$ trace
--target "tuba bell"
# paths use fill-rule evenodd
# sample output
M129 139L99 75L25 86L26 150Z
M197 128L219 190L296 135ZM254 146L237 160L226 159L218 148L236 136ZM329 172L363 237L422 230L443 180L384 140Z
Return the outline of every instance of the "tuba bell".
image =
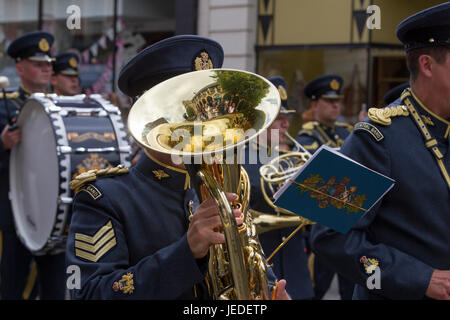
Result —
M207 281L213 299L269 299L268 281L266 275L266 266L251 214L248 209L250 194L250 183L246 172L239 163L239 151L249 141L254 139L274 121L279 111L281 101L277 89L266 79L253 73L229 69L211 69L187 73L169 79L153 87L142 95L134 104L128 115L128 127L131 135L146 150L150 150L169 155L175 164L183 163L188 171L191 183L202 201L210 196L215 200L222 223L222 230L227 243L210 246ZM233 208L240 208L244 216L242 225L237 225L233 212ZM238 199L230 203L226 197L226 191L238 194Z

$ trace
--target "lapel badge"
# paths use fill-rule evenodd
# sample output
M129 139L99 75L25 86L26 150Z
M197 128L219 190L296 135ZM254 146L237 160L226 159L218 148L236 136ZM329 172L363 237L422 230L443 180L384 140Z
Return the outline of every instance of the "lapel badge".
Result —
M330 83L330 85L329 83L331 89L335 91L337 91L338 90L340 86L339 82L335 79L333 79Z
M213 69L213 65L212 61L209 56L208 52L205 51L207 50L202 50L202 51L198 53L194 59L194 70L197 71L202 70Z
M162 180L162 178L166 178L171 177L161 169L157 169L159 170L154 170L152 171L155 176L158 180Z
M43 38L39 41L38 45L39 49L43 52L47 52L48 51L50 47L48 41L44 38Z
M377 266L379 266L379 262L377 259L373 258L368 258L365 256L364 256L360 258L360 263L362 263L367 274L372 274Z
M117 281L119 282L114 282L113 286L113 290L116 292L120 290L121 291L125 294L132 294L134 290L134 285L133 274L131 273L126 273L128 274L122 276L121 280Z
M423 115L421 116L424 122L428 125L434 126L434 124L430 117Z

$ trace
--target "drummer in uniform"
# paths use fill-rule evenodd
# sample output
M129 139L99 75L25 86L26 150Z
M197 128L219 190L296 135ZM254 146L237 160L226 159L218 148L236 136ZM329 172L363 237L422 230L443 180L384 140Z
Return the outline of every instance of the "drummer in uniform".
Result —
M16 118L22 106L31 94L37 92L45 92L49 84L52 71L52 59L50 51L54 38L50 33L43 31L35 31L24 35L18 38L11 43L7 50L8 55L16 61L16 70L21 80L21 85L17 91L7 95L7 107L2 99L0 103L0 129L1 133L0 154L1 185L0 192L0 227L2 239L0 280L1 294L1 299L25 299L34 298L38 293L40 299L64 299L65 293L65 273L63 261L64 255L35 257L35 263L32 262L33 258L29 251L23 245L16 235L10 201L8 196L9 184L9 158L11 149L20 141L20 128L11 131L12 123L12 118ZM11 119L7 119L6 107L10 108L9 113ZM38 278L39 288L35 284Z
M194 190L190 188L189 176L183 165L175 165L169 156L147 149L131 169L118 167L102 172L98 171L80 175L70 183L75 192L72 220L68 238L66 254L67 264L79 266L81 277L81 287L71 289L71 298L79 299L207 299L209 295L205 280L208 263L207 253L211 244L225 242L224 236L213 229L221 222L217 210L211 198L198 205L198 199ZM220 44L210 39L192 35L182 35L165 39L146 48L131 60L120 72L118 84L122 92L134 98L161 82L177 75L196 70L222 67L223 50ZM240 216L240 210L235 210L235 215ZM235 196L228 194L230 201ZM276 292L282 294L284 289Z
M309 82L304 89L304 93L311 102L311 109L314 113L315 120L304 124L296 139L304 148L312 154L323 144L335 148L339 148L343 144L345 139L351 132L353 127L346 123L336 122L340 115L343 95L341 93L343 85L343 80L341 76L331 74L318 77ZM334 270L322 262L311 253L310 259L310 263L314 286L315 295L314 299L321 300L329 288L335 274ZM338 274L339 288L341 299L346 300L350 300L353 292L353 284Z
M77 54L70 52L62 53L57 55L53 64L53 74L51 77L51 84L53 88L54 93L58 95L67 96L71 96L79 94L81 92L80 87L80 82L78 66L79 62L79 59Z
M277 214L274 210L266 201L263 195L260 180L261 178L259 170L266 162L261 155L267 155L267 160L272 159L279 154L289 152L293 149L293 141L289 140L286 135L289 128L289 123L296 111L289 108L286 91L286 81L281 75L268 78L279 91L281 99L281 104L279 114L267 131L267 141L251 142L245 148L245 157L243 165L249 176L251 185L250 208L264 214L271 214L276 218ZM287 290L291 298L295 300L308 300L313 298L314 294L310 274L307 266L308 261L305 238L302 232L297 232L271 259L269 263L272 267L277 278L286 279L287 283ZM282 228L277 228L259 233L259 239L266 255L270 254L294 231L295 227L286 227ZM272 147L277 147L272 140L272 130L278 130L278 152L273 152ZM258 159L256 163L252 159ZM249 154L254 152L254 156Z

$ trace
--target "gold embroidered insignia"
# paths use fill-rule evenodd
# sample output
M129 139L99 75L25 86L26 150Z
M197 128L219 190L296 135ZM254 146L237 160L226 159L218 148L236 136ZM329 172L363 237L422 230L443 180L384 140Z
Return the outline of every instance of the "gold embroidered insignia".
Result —
M75 233L75 252L76 256L93 262L97 262L101 257L117 244L115 234L111 221L109 221L106 225L102 226L93 236L86 235L81 233Z
M69 64L72 68L76 68L78 63L77 64L77 60L73 57L71 57L68 62Z
M82 173L75 177L69 184L70 188L76 193L80 190L80 188L88 182L95 181L97 177L110 175L118 175L128 173L129 169L122 165L119 165L113 168L97 169L93 169Z
M161 169L157 169L159 170L154 170L152 171L156 178L158 178L158 180L162 180L160 179L165 178L171 177Z
M384 108L370 108L368 111L368 115L369 119L376 123L387 126L391 124L391 119L392 117L401 116L409 116L409 113L406 107L407 106L400 105L396 106Z
M39 41L38 45L39 49L43 52L47 52L50 48L48 41L44 38L43 38Z
M366 131L372 135L377 142L381 141L384 137L382 133L380 132L378 128L377 128L373 125L369 123L364 122L360 122L356 124L355 125L354 129L355 131L359 130L363 130Z
M209 56L209 55L206 51L202 51L195 57L194 64L194 70L197 71L202 70L213 69L213 65L212 61Z
M115 134L113 133L106 133L101 134L94 132L90 132L84 133L80 135L76 132L69 132L71 133L67 133L67 139L76 143L80 143L91 139L100 141L105 143L109 143L116 140Z
M114 282L113 286L113 290L116 292L120 290L121 291L125 294L132 294L134 290L134 285L133 274L131 273L126 273L128 274L122 276L121 280Z
M374 272L375 268L379 266L379 262L377 259L373 258L368 258L365 256L364 256L360 258L360 263L362 263L367 274L371 274Z
M425 123L429 125L434 126L434 122L432 121L430 117L423 115L421 115L422 118Z
M335 79L333 79L330 83L330 85L329 83L331 89L335 91L337 91L340 87L340 86L339 82Z
M79 190L82 191L86 192L95 200L96 200L101 197L102 193L94 186L90 184L85 186L84 186Z
M282 85L279 85L278 87L278 91L280 95L280 97L282 100L286 100L287 99L287 95L286 91Z
M88 158L83 159L81 163L77 166L77 172L73 174L72 179L76 178L78 175L88 171L91 170L97 169L112 168L112 165L105 158L99 157L97 153L90 153Z

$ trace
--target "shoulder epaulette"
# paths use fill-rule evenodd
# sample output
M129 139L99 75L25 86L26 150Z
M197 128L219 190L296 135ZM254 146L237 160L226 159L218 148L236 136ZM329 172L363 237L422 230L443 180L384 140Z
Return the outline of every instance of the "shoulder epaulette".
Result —
M391 118L398 116L408 116L409 114L408 110L407 110L406 106L402 105L401 105L396 106L383 108L370 108L368 111L368 115L369 119L376 123L386 126L391 125Z
M347 130L352 131L353 129L353 125L347 123L341 122L336 122L335 124L336 126L345 127Z
M311 121L307 122L302 125L302 129L305 130L314 130L316 123L315 121Z
M16 92L6 92L6 98L11 99L15 99L19 97L20 95L18 91L14 91ZM3 99L4 97L4 96L3 92L0 92L0 99Z
M121 175L129 172L129 169L122 165L118 165L118 166L111 168L99 169L95 169L84 172L75 177L69 184L70 187L76 194L86 183L94 181L99 177L104 176Z

